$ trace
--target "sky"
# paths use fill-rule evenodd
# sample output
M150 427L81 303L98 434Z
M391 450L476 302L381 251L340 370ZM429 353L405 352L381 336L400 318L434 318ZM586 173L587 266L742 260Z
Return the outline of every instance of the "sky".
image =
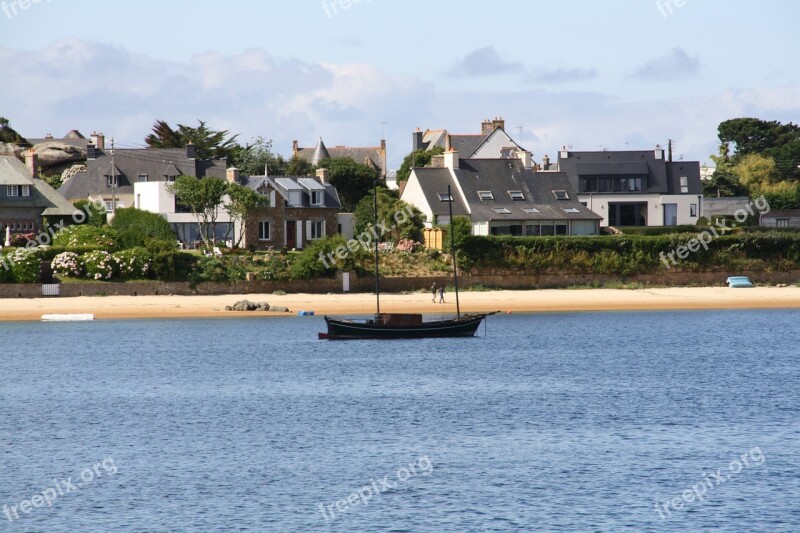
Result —
M673 140L675 157L707 163L718 147L717 125L724 120L745 116L800 123L800 3L795 0L459 0L193 0L107 0L0 0L0 111L24 137L62 136L71 129L102 132L123 147L140 146L156 120L192 125L203 119L213 129L230 129L244 145L259 137L273 140L274 151L291 157L292 140L313 147L321 136L328 146L376 146L385 135L390 169L396 169L410 149L414 129L444 129L458 134L477 133L484 118L503 117L508 132L539 161L545 153L554 160L561 145L577 150L649 149Z

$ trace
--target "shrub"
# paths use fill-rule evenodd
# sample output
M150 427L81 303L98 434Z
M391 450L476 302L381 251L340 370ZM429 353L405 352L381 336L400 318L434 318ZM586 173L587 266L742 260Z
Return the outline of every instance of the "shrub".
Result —
M135 247L113 253L112 256L117 265L120 276L124 279L143 279L148 277L151 272L152 264L152 255L145 247Z
M73 252L62 252L53 258L51 265L54 274L58 276L77 278L81 277L82 273L82 267L81 260L78 254Z
M25 249L20 248L7 256L11 269L15 283L35 283L40 281L42 260L37 250Z
M120 247L124 249L139 246L144 246L148 240L161 241L170 244L173 251L177 246L177 236L165 218L158 214L131 207L118 209L110 226L117 232Z
M163 281L188 281L194 270L199 258L193 254L181 252L161 252L153 255L153 272L156 278Z
M83 223L84 224L90 225L98 227L102 226L106 223L107 215L104 207L102 207L89 200L80 200L73 203L74 207L78 210L82 211L87 215Z
M19 233L11 235L10 246L15 247L26 247L27 243L35 240L38 235L35 233Z
M191 275L191 280L196 283L203 282L215 282L226 281L229 279L227 267L223 261L215 257L202 257L197 263L196 267Z
M82 258L83 265L86 277L90 279L107 281L113 278L115 271L115 263L111 254L103 250L98 250L85 254Z
M420 243L409 239L402 239L397 242L396 249L401 252L412 253L422 250L425 246Z
M271 281L287 279L289 276L289 263L285 256L276 254L269 257L261 267L255 269L255 275L258 279L266 281Z
M113 229L106 227L99 227L91 225L80 225L67 227L56 235L52 242L53 246L60 246L70 248L83 247L87 246L100 248L106 250L115 250L118 246L118 235Z

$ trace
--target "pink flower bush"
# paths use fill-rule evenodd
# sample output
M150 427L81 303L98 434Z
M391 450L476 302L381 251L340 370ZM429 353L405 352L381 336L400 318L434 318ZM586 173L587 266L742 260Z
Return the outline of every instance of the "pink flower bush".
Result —
M70 252L64 252L59 254L52 260L51 265L53 271L56 275L61 276L77 278L81 276L82 270L81 262L79 257L76 253Z
M82 257L84 269L87 278L102 281L112 280L116 269L116 264L111 254L102 250L97 250L86 254Z

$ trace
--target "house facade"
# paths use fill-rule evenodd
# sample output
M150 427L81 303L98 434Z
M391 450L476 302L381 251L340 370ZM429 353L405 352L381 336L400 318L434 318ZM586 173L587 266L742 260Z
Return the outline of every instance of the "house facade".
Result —
M260 176L242 177L240 183L268 198L269 207L259 208L250 213L244 225L242 246L264 250L268 249L285 248L292 250L301 250L312 241L336 235L339 230L338 212L341 206L337 191L327 180L327 170L319 169L316 177Z
M381 140L379 146L369 147L356 147L336 146L331 148L327 148L321 137L314 148L307 148L300 147L298 141L294 139L292 147L293 156L299 157L307 161L316 166L323 160L333 158L351 158L358 163L364 164L379 171L381 178L385 178L387 171L387 157L386 140Z
M536 172L532 166L529 153L518 154L516 159L501 158L493 159L460 159L458 153L452 149L441 156L434 156L431 167L413 169L401 198L419 209L426 217L426 227L449 222L448 185L451 190L453 215L467 217L471 222L473 235L548 236L555 235L597 235L601 218L579 202L566 174L559 172Z
M779 229L800 229L800 210L793 210L768 211L770 212L760 214L759 225L763 227Z
M578 200L590 209L602 216L602 226L670 226L686 224L696 224L703 211L703 196L700 175L700 163L693 161L668 161L664 150L658 145L653 151L613 151L579 152L562 148L559 153L558 170L566 174L572 186L578 193Z
M412 151L424 150L429 151L435 148L441 148L446 152L452 150L457 151L462 159L480 159L517 158L526 151L505 132L505 120L499 117L492 120L484 120L481 124L481 134L452 134L447 129L421 131L419 129L412 134Z
M14 156L0 156L0 231L4 237L8 228L11 233L40 233L44 228L44 221L55 223L62 220L66 222L77 212L76 208L45 182L38 178L37 157L36 153L29 149L26 153L26 163L22 162Z

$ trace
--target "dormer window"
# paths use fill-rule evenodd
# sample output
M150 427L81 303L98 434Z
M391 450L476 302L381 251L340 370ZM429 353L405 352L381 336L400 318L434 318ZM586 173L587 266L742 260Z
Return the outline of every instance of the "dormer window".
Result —
M310 193L311 205L318 206L324 205L323 204L324 192L322 191L312 190Z
M118 185L118 179L116 175L108 175L106 176L107 180L107 187L117 187Z
M508 191L509 194L511 199L515 201L523 201L525 200L525 196L522 191Z
M478 191L478 195L480 200L483 201L489 201L494 200L493 193L490 191Z
M21 196L24 197L30 197L31 195L31 189L29 185L25 185L21 186Z
M148 182L148 174L144 173L140 173L142 174L138 174L137 178L137 182Z
M556 199L557 200L562 201L569 200L569 194L564 190L553 190L553 193Z

